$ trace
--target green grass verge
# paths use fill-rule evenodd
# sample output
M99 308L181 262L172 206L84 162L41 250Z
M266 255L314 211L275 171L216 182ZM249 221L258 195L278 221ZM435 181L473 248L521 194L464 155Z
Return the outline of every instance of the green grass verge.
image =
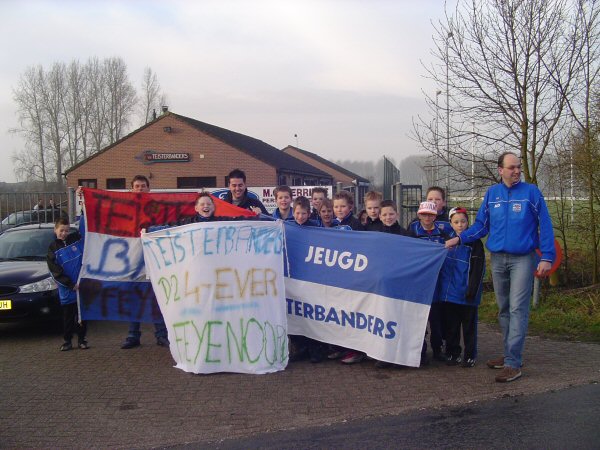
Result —
M595 342L600 342L600 287L596 286L585 289L569 290L551 288L543 292L538 307L531 310L529 324L529 334L562 339ZM493 292L485 292L479 311L479 320L486 323L497 324L497 318L498 310Z

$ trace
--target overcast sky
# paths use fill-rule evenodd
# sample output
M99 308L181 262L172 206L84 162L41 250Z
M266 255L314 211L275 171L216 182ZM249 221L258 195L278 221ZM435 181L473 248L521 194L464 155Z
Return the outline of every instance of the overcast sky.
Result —
M424 111L423 92L436 90L424 76L420 60L429 61L433 30L431 24L443 15L443 0L218 0L156 1L152 0L102 1L98 0L58 1L0 0L0 170L0 181L15 182L10 156L24 146L24 142L7 131L17 126L16 106L13 100L13 89L27 67L40 64L48 69L53 62L78 59L84 64L89 57L121 57L127 65L130 78L138 91L146 65L155 71L173 112L258 138L278 148L296 144L329 159L376 160L385 154L397 161L420 150L407 136L412 128L412 117Z

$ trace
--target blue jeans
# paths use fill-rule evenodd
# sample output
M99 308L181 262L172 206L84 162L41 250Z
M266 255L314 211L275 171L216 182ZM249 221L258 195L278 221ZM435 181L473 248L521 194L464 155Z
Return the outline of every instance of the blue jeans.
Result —
M514 368L520 368L522 364L522 355L525 339L527 333L530 303L536 259L534 252L526 255L518 255L503 253L491 253L491 264L494 290L499 310L499 323L503 334L504 352L504 365Z
M129 327L128 335L128 339L130 338L139 341L141 336L141 326L140 322L130 322ZM155 338L163 337L167 338L168 334L165 322L162 320L158 323L154 323L155 329Z

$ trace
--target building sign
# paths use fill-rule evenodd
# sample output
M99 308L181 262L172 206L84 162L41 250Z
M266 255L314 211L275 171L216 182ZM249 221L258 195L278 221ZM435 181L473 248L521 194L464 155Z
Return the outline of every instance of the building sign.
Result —
M277 187L273 186L271 187L247 187L248 191L248 196L260 200L270 214L277 208L273 191ZM316 186L290 186L292 192L293 198L300 196L304 196L310 199L312 195L312 191ZM229 188L207 188L205 190L223 200L229 191ZM328 193L327 197L331 199L333 194L333 186L321 186L326 188Z
M148 164L170 162L191 162L191 157L190 153L167 153L159 152L152 150L145 150L138 156L134 158L140 160L141 160L143 164Z

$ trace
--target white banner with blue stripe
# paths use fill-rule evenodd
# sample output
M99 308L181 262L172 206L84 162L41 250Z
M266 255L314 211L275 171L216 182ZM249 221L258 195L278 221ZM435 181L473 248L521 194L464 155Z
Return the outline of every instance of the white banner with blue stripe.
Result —
M288 320L288 332L365 352L375 359L418 368L429 311L439 272L447 252L443 245L407 237L375 232L361 232L299 226L285 222L285 238L287 254L286 305Z

